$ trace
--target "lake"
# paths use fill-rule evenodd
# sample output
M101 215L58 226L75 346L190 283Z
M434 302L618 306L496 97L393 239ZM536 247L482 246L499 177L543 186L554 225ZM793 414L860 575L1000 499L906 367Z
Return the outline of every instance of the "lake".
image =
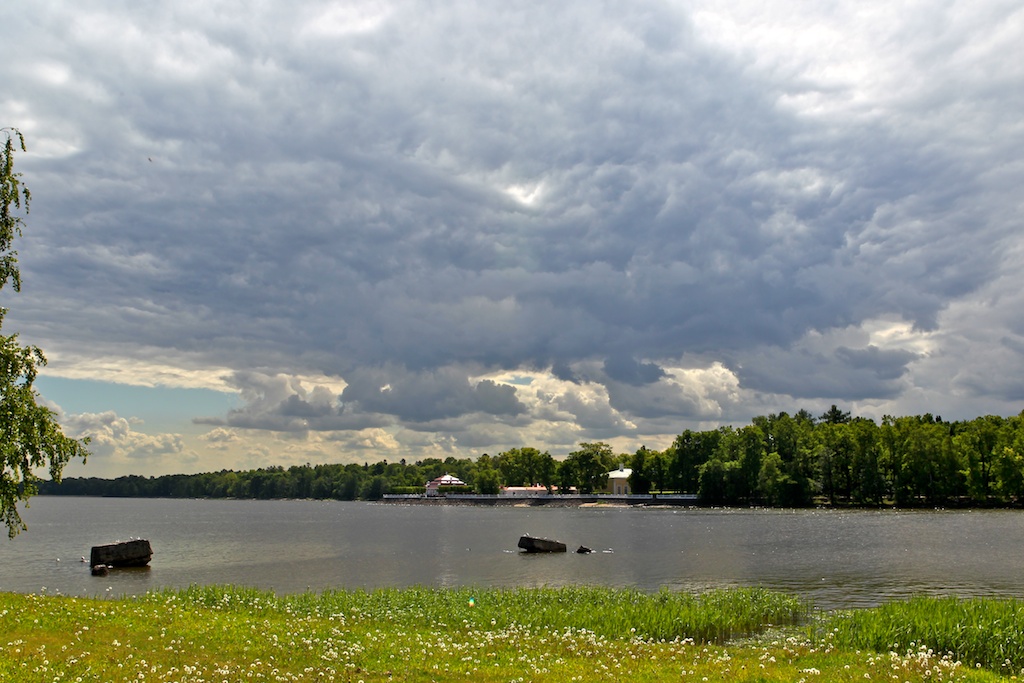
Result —
M96 596L138 594L166 587L229 583L292 593L313 590L394 586L555 586L581 584L680 590L757 585L804 595L822 608L865 606L917 594L1024 597L1024 513L1013 511L874 511L627 508L610 506L579 508L428 506L356 502L133 499L37 497L22 514L30 529L12 540L0 539L0 591ZM150 539L155 553L149 569L116 571L95 578L79 557L88 556L91 546L133 537ZM594 554L525 555L517 551L518 536L528 533L594 549Z

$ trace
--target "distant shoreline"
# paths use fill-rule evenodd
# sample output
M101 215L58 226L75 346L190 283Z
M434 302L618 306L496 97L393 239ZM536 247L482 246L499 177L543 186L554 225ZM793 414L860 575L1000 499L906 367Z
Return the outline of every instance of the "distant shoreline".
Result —
M388 494L379 499L350 499L303 497L283 497L261 498L224 496L220 497L209 496L139 495L130 496L88 493L61 494L47 492L38 494L33 498L91 498L155 500L213 500L266 502L275 501L316 501L357 502L396 505L511 507L540 507L563 508L594 507L632 507L652 509L751 509L774 510L890 510L894 511L989 510L1010 510L1021 511L1024 507L1019 503L995 502L981 503L971 500L956 500L938 504L921 501L899 505L892 502L878 504L832 503L820 500L806 506L776 506L752 503L747 505L703 502L694 494L666 494L653 497L646 496L584 495L517 496L473 495L466 494L443 496Z
M567 495L515 496L460 494L450 494L443 496L385 494L383 498L375 502L394 504L423 505L448 505L526 507L700 507L696 495L681 494L660 496L616 495L603 494L587 495Z

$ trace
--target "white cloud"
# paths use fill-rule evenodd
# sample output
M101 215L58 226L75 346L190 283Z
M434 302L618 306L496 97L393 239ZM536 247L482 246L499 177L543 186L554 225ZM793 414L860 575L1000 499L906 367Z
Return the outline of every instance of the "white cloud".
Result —
M142 471L180 471L193 468L198 459L197 455L186 448L181 437L173 434L148 435L137 430L139 422L119 416L112 412L96 414L83 414L64 416L61 421L66 433L74 438L86 438L90 440L88 466L90 476L107 476L127 470Z
M204 441L208 442L212 448L225 450L229 448L231 444L238 443L240 439L238 435L234 430L222 428L216 428L199 437Z
M385 3L373 2L347 2L341 5L336 5L316 12L310 16L299 29L299 35L321 38L341 37L373 31L378 28L391 16L392 12Z

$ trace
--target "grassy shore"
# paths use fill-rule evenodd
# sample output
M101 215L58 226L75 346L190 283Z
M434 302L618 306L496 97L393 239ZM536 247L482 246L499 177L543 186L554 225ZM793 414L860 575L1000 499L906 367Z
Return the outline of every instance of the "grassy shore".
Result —
M196 587L129 598L110 599L0 593L0 681L174 681L182 683L260 681L628 681L996 681L1024 677L1024 602L997 600L920 599L851 612L817 613L796 598L759 589L716 591L698 596L586 587L555 589L413 589L333 592L287 596L243 588Z

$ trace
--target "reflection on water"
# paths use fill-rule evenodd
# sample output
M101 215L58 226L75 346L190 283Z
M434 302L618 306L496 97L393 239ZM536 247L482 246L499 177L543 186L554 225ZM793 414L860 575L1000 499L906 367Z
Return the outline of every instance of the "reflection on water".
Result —
M551 586L587 584L692 590L741 585L759 585L805 595L821 608L868 605L921 593L1024 597L1018 549L1024 545L1024 515L1011 511L962 512L701 510L620 508L490 508L303 501L229 501L68 498L36 498L24 515L30 531L0 545L0 590L92 595L141 593L159 588L218 583L249 585L283 592L410 585ZM149 538L155 551L149 570L119 570L94 578L79 560L93 545L132 537ZM560 539L572 549L582 544L597 551L589 555L524 555L515 546L523 533Z

